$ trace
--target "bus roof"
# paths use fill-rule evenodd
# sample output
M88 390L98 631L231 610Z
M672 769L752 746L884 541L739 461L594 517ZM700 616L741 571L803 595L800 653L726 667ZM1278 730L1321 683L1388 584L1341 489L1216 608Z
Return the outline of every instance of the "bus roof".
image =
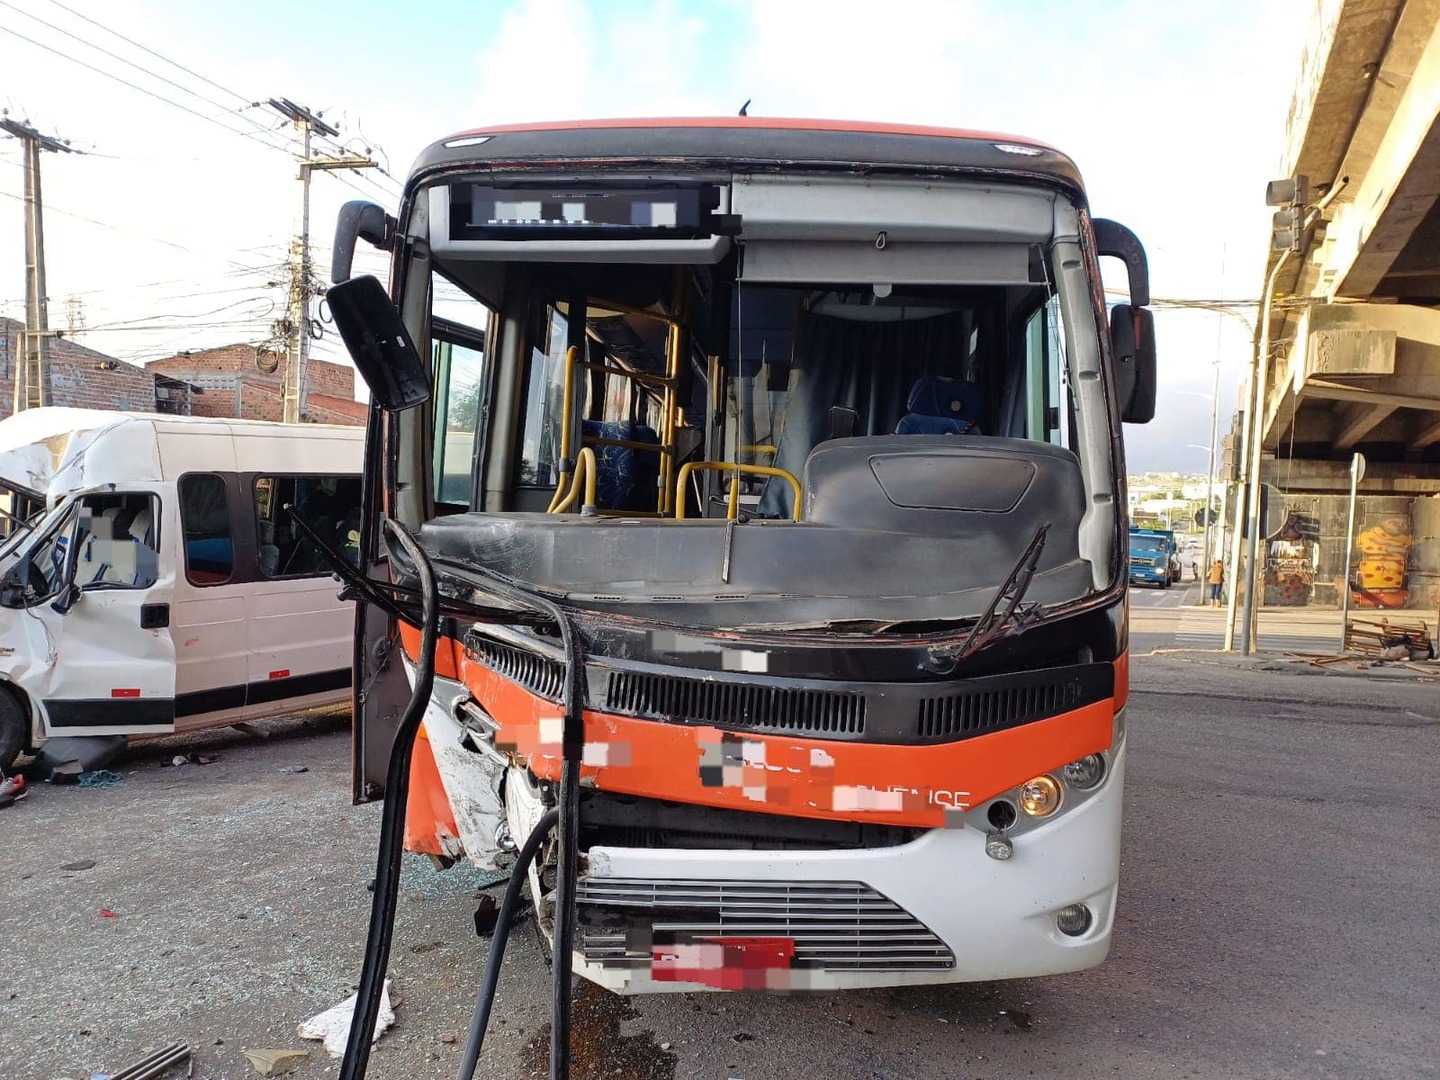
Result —
M1068 156L1037 140L1001 134L938 127L858 121L733 116L689 118L637 118L548 122L470 129L434 143L421 154L411 173L417 177L434 169L467 165L487 169L534 169L548 165L588 162L622 165L660 164L681 168L745 165L766 168L780 167L963 173L1036 179L1062 186L1081 196L1084 188L1077 168Z

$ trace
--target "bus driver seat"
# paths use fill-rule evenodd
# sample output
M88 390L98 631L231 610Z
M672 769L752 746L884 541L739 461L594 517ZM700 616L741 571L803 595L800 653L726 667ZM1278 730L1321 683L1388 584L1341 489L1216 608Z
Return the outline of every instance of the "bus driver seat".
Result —
M912 387L907 400L907 411L895 428L896 435L983 435L977 419L983 408L983 399L979 385L961 379L929 376L917 380Z

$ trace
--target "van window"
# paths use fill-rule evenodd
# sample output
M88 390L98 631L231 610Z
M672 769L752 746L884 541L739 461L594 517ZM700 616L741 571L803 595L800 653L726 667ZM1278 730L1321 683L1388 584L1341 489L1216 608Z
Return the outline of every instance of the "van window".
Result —
M116 589L151 587L158 578L158 545L157 541L158 499L151 495L140 493L95 493L81 499L76 539L77 547L74 583L83 589L97 588Z
M332 572L317 548L295 521L296 516L317 535L323 543L357 565L361 511L361 484L359 476L260 476L253 482L259 571L266 578L280 578L323 575Z
M180 513L184 539L186 576L190 583L201 586L223 584L230 580L234 567L233 543L225 480L217 474L188 474L179 480Z
M65 576L65 570L75 518L73 507L65 511L59 524L32 546L26 556L23 577L26 588L23 602L27 606L47 599L56 593Z

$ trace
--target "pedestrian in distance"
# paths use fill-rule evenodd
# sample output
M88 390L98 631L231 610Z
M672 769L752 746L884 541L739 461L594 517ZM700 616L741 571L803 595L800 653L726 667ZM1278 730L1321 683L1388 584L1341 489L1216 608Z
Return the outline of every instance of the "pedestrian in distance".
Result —
M1210 568L1208 576L1209 592L1209 602L1211 607L1219 607L1224 579L1224 565L1220 559L1215 559Z
M1198 582L1200 579L1199 565L1198 560L1192 559L1191 568L1192 566L1192 580Z

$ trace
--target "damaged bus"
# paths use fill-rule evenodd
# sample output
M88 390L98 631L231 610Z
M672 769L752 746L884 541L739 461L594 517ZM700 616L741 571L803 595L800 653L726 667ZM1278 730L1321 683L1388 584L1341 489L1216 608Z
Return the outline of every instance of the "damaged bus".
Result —
M420 156L395 218L373 205L349 204L338 225L331 307L375 400L369 434L356 653L355 798L388 800L380 883L403 830L413 848L494 868L519 863L555 952L557 987L571 969L619 993L712 989L838 989L1040 976L1097 965L1108 951L1117 892L1127 689L1127 553L1121 421L1148 422L1154 410L1155 360L1144 249L1126 227L1091 215L1076 166L1039 142L944 128L742 118L567 123L479 129L434 144ZM357 236L392 251L392 288L348 274ZM1106 310L1100 257L1124 267L1130 300ZM372 959L383 969L389 930L372 926Z

